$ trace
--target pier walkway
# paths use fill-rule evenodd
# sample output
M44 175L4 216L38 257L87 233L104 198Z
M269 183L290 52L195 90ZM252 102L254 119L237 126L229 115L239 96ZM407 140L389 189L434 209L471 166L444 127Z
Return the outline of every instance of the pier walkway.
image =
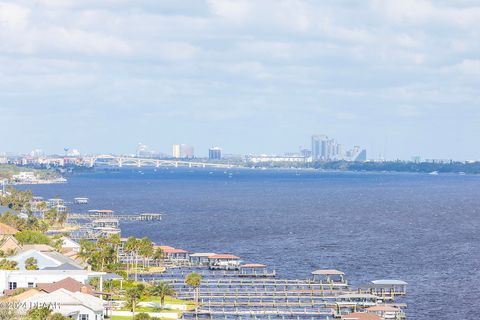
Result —
M266 319L298 320L317 319L331 319L338 318L340 314L356 311L361 311L369 307L393 300L397 296L383 295L359 294L356 288L352 288L343 277L343 273L340 281L333 281L328 276L326 281L318 278L308 279L288 279L248 277L241 277L238 271L228 271L210 270L206 267L195 266L191 266L167 269L166 273L154 275L140 275L140 279L148 282L165 281L171 285L177 293L178 299L193 300L196 295L200 304L196 313L192 311L184 314L185 319ZM198 272L203 278L196 294L193 288L184 283L186 275L191 272Z

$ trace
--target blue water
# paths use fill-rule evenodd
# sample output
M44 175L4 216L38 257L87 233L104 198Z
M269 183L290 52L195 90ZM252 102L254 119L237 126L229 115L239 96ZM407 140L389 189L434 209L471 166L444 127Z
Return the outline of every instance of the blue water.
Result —
M85 211L89 209L111 209L123 213L152 212L166 212L160 223L129 222L122 225L122 236L148 236L158 243L200 252L234 253L241 256L245 262L265 263L276 269L280 277L306 278L312 270L320 268L335 268L345 271L352 285L381 278L403 279L409 283L408 307L407 314L409 319L466 319L477 313L480 297L480 176L372 173L347 173L333 172L240 170L225 172L221 170L160 169L156 171L147 169L124 169L119 172L103 172L79 174L68 177L70 183L63 185L40 185L31 187L36 195L51 197L59 195L67 201L79 196L90 197L89 206L73 206L74 211Z

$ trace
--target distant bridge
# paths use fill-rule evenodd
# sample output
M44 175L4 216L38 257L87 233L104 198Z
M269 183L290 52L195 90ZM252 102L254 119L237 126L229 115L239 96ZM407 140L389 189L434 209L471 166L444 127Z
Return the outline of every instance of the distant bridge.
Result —
M164 160L149 158L143 158L124 156L102 155L83 157L83 161L84 165L91 167L100 164L111 166L116 166L120 167L127 166L142 167L146 166L155 167L167 166L172 167L185 167L216 168L230 168L235 167L232 165L200 162L180 160L172 159Z

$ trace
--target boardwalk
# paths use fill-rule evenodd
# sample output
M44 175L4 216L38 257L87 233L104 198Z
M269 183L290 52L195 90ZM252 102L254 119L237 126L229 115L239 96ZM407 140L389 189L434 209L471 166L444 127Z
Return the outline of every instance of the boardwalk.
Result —
M384 297L357 293L357 289L349 286L346 280L340 281L330 281L307 279L303 280L295 279L262 278L254 277L249 278L241 277L239 271L227 271L209 270L205 267L196 267L191 266L169 269L163 275L146 275L140 278L146 281L154 281L161 280L170 283L177 293L179 299L194 300L194 290L184 283L185 276L192 271L200 273L203 277L202 283L198 291L199 307L196 314L192 313L186 313L184 318L229 319L332 319L340 314L361 310L386 300Z

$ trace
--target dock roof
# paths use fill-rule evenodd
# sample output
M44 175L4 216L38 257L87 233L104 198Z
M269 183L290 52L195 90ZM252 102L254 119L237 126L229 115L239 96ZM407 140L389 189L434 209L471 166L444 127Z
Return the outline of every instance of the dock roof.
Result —
M381 320L381 317L375 314L355 312L355 313L346 314L341 316L341 319L344 320Z
M266 265L262 264L257 264L254 263L250 264L245 264L240 266L240 268L266 268Z
M387 279L383 279L379 280L376 280L370 281L375 284L388 285L407 285L407 282L401 280Z
M182 249L170 248L166 248L161 250L165 253L173 254L184 253L188 253L188 251Z
M376 305L378 306L373 306L366 309L365 310L369 312L375 312L379 311L384 312L396 312L400 311L400 309L392 306L390 305Z
M189 255L191 256L189 257L209 257L214 255L217 253L194 253Z
M240 259L239 257L231 254L215 254L208 257L210 259L222 259L235 260Z
M318 269L320 270L316 270L311 273L313 275L344 275L344 272L338 270L332 269Z

